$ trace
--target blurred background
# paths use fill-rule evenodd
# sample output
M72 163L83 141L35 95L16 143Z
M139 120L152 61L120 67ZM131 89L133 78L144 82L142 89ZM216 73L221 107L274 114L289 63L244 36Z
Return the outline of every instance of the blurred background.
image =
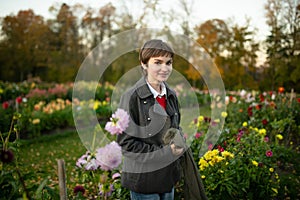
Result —
M266 90L273 90L279 87L284 87L288 92L292 89L298 92L300 88L300 30L300 5L299 0L248 0L210 1L176 0L171 2L166 0L122 1L30 1L22 1L13 0L1 2L0 23L1 27L0 38L0 81L19 82L35 78L47 82L71 82L75 79L78 69L88 53L102 41L116 34L127 30L141 28L159 28L165 31L175 31L191 38L203 46L217 65L221 74L227 90L245 89ZM116 82L122 74L138 64L137 52L132 52L122 58L115 60L107 70L102 81ZM194 87L205 87L201 83L201 75L187 62L179 58L176 62L175 68L187 78Z

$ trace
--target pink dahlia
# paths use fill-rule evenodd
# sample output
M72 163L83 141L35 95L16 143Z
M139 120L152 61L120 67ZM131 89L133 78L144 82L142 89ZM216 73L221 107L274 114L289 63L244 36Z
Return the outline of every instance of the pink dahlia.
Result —
M120 173L115 173L112 175L112 179L116 179L122 176L121 175Z
M202 133L198 132L195 134L195 138L197 139L201 137Z
M267 158L268 157L272 157L273 156L273 152L271 150L267 150L266 153Z
M117 168L121 163L122 161L122 156L121 147L114 141L104 147L97 149L96 156L96 158L100 165L100 168L107 171L110 170Z
M121 134L124 130L125 131L128 126L129 122L129 116L127 112L125 110L121 109L117 109L117 111L113 114L112 115L109 122L107 122L105 126L105 130L106 130L112 134L113 135L117 134Z
M83 155L77 160L76 165L76 166L80 168L84 168L84 169L89 171L90 170L95 170L99 168L99 163L88 151L87 153Z

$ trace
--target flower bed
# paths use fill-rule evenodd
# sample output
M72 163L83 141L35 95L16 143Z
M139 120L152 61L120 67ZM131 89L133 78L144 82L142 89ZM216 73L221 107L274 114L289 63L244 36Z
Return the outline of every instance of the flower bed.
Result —
M300 163L299 157L300 131L300 99L294 93L285 93L281 88L278 92L229 92L226 98L227 110L219 116L225 118L225 124L215 145L205 137L209 127L218 125L218 120L212 121L210 116L200 116L191 122L191 126L198 131L187 141L191 141L191 148L195 159L199 166L199 170L209 199L299 199ZM1 167L3 174L0 184L10 183L6 185L13 187L2 190L12 192L3 194L15 198L22 196L25 192L16 169L20 168L28 173L37 170L38 173L50 178L44 183L40 176L30 175L26 176L24 182L26 186L30 186L27 191L31 197L50 199L58 196L57 173L52 169L57 166L54 161L57 157L55 146L59 146L58 144L51 146L51 150L44 158L40 157L40 162L50 166L52 171L38 171L41 166L33 163L24 169L18 161L24 161L24 158L18 158L20 145L18 141L18 136L25 138L34 138L43 137L43 134L54 129L74 126L71 104L85 115L84 109L88 108L95 112L103 128L112 116L112 120L107 125L107 131L113 133L110 138L113 142L115 135L123 131L116 125L124 120L115 120L123 115L111 115L110 97L113 89L110 84L98 85L96 93L96 98L92 100L86 100L78 98L84 95L84 88L89 89L88 83L81 83L83 93L71 102L72 90L72 84L61 85L49 84L14 84L0 83L1 106L0 111L1 116L0 123L2 141L1 148ZM121 172L118 167L120 158L120 150L114 142L92 152L69 151L64 159L69 160L70 177L67 183L69 199L86 199L99 198L114 199L128 197L128 191L120 186L120 180ZM197 98L201 105L209 103L209 93L197 91ZM176 195L181 196L182 189L179 184L176 189ZM201 147L207 148L203 155L198 155ZM38 184L31 184L32 179L40 180ZM184 106L188 107L190 102L184 102ZM83 124L86 117L82 115ZM11 119L15 121L11 126ZM38 157L37 153L31 156ZM84 149L73 147L77 150Z
M56 129L61 129L69 127L74 127L74 123L72 111L72 104L79 107L85 104L87 104L92 107L95 111L99 120L103 120L108 119L111 113L110 98L113 88L113 86L107 83L105 84L98 84L94 100L85 101L80 99L75 99L76 101L72 102L72 93L73 85L72 83L64 84L34 83L36 82L29 83L25 82L17 84L15 83L6 83L0 82L0 101L2 105L0 108L0 115L3 116L0 120L0 130L2 133L8 131L14 112L20 113L22 117L18 121L18 125L20 129L20 138L35 138L41 135L52 131ZM79 82L83 92L80 96L84 97L84 92L90 89L89 84L91 83Z
M288 94L280 92L276 92L262 93L241 91L240 93L234 92L227 97L227 112L221 115L227 119L221 135L216 145L212 146L208 146L207 153L203 155L199 158L198 151L203 143L208 143L211 141L205 139L205 134L209 126L213 125L210 119L202 116L191 123L198 128L191 146L194 153L194 157L199 163L199 171L201 175L209 197L215 199L298 199L300 189L299 185L300 177L300 171L298 167L300 163L299 151L300 121L300 105L299 98L296 98L295 94Z

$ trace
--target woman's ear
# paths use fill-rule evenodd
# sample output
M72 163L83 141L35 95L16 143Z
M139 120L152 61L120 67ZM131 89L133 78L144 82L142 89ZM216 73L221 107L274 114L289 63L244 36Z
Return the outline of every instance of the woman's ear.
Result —
M147 64L145 64L141 62L141 64L142 68L146 70L147 68Z

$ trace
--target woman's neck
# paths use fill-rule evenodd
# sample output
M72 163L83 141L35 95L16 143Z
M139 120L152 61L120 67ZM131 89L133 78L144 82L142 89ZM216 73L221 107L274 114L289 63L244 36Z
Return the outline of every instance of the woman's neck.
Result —
M154 89L160 94L161 92L161 83L159 82L152 82L148 81L148 82L152 87Z

